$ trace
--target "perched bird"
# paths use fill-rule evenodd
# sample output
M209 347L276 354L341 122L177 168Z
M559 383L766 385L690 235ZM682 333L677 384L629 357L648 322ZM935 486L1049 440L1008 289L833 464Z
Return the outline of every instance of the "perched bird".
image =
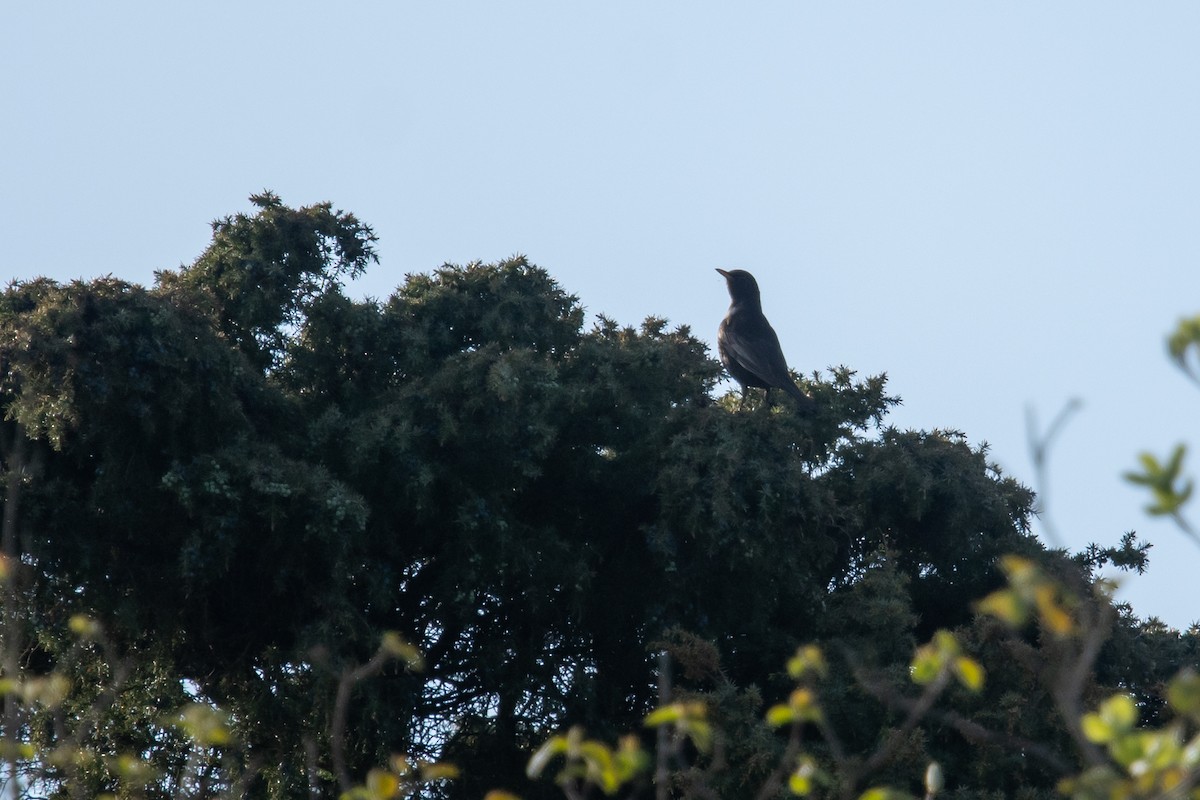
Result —
M731 299L730 310L719 326L717 342L720 359L730 374L742 387L744 395L748 387L760 387L767 390L767 399L772 388L782 389L794 399L801 410L811 410L815 404L812 398L800 390L791 378L777 335L762 312L759 287L751 274L743 270L718 270L725 279Z

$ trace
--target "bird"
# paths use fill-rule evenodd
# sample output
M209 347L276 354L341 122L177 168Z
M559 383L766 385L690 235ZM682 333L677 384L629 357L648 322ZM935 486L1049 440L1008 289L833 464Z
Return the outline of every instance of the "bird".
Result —
M781 389L795 400L800 410L809 412L815 405L815 401L798 387L792 379L776 333L762 312L760 290L754 277L747 271L738 269L726 271L717 267L716 271L725 278L731 301L728 313L719 326L717 342L720 359L732 377L742 386L743 399L749 387L765 388L768 402L771 388Z

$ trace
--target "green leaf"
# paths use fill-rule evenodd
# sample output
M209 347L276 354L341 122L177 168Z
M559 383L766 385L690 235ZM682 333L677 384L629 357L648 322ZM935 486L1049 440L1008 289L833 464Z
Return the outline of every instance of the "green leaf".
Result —
M423 656L419 649L394 631L387 631L382 635L381 644L381 649L390 655L404 662L409 669L416 672L423 671L424 665Z
M1010 554L1000 557L1001 566L1009 580L1010 584L1017 586L1028 582L1036 577L1038 571L1034 562L1027 558Z
M527 765L526 772L527 776L534 779L540 777L545 768L553 757L568 752L568 742L567 737L559 735L550 738L534 752Z
M1104 701L1099 708L1099 712L1103 719L1112 726L1116 732L1126 732L1132 729L1136 724L1138 715L1136 704L1131 696L1127 694L1116 694Z
M1167 689L1167 699L1172 708L1178 713L1190 716L1196 719L1200 719L1200 675L1194 669L1186 668L1174 677L1169 683Z
M821 679L828 674L828 666L822 650L816 645L809 644L799 648L787 664L787 669L790 677L798 680L811 674Z
M650 757L642 748L639 738L635 735L626 735L619 740L617 749L614 755L615 764L619 779L623 783L629 781L646 769L650 762Z
M1067 636L1073 633L1076 627L1073 617L1060 600L1061 590L1057 585L1047 581L1040 584L1035 588L1034 595L1040 622L1048 630L1056 636Z
M937 678L941 671L943 663L939 653L933 648L928 645L923 645L917 649L910 667L910 679L919 685L927 685L931 683Z
M420 770L421 780L427 782L442 780L454 780L459 777L460 771L456 765L445 762L424 762L419 765Z
M944 629L935 632L932 642L943 660L947 660L958 655L962 650L954 634Z
M82 639L93 639L100 635L101 631L101 626L96 620L84 614L75 614L68 620L68 627L71 632Z
M806 796L812 793L818 784L829 785L829 778L820 769L816 760L811 755L803 754L798 758L797 767L788 778L788 787L792 793L801 796Z
M1114 728L1098 714L1088 713L1081 718L1081 728L1084 735L1089 741L1099 744L1107 743L1113 739L1115 734Z
M643 723L645 727L656 727L666 724L679 724L687 720L704 720L708 712L703 702L693 701L687 702L673 703L659 708L651 712L645 719Z
M766 721L770 726L775 727L792 724L796 719L796 714L794 710L790 705L782 704L778 704L769 709L766 716Z
M1028 605L1022 602L1017 593L1010 589L996 590L976 603L975 607L977 612L995 617L1010 626L1015 628L1024 625L1028 617Z
M643 723L645 727L658 727L665 724L677 723L683 716L683 708L678 704L672 704L656 709L647 715Z
M713 735L711 725L707 722L703 720L689 720L683 727L683 731L700 753L707 753L711 751Z
M821 720L822 712L813 691L807 688L802 687L793 691L789 697L787 707L791 714L791 721L813 722ZM782 719L782 715L777 712L777 716Z
M123 780L132 785L143 786L153 780L158 774L156 769L140 757L132 754L122 754L108 760L109 767Z
M1168 460L1164 471L1169 478L1173 480L1179 475L1182 468L1182 463L1187 450L1184 444L1177 444Z
M1126 473L1125 478L1132 482L1150 488L1154 502L1145 508L1152 515L1159 516L1174 515L1191 497L1194 490L1193 481L1187 480L1176 488L1176 483L1182 479L1183 460L1186 454L1186 446L1178 443L1164 465L1150 453L1140 453L1139 458L1144 470L1142 474Z
M905 792L888 787L875 787L868 790L859 796L859 800L907 800L913 796Z
M978 692L983 688L985 677L984 669L976 660L962 655L954 661L953 670L960 683L965 687L973 692Z
M370 796L376 800L389 800L398 794L400 787L400 780L393 774L383 769L373 769L368 772L365 785Z
M811 776L802 774L799 772L794 772L789 777L788 782L789 790L794 794L800 796L807 796L812 792L814 787Z
M201 703L192 703L181 709L174 720L174 724L196 743L203 747L223 746L231 742L231 734L228 715L217 708Z

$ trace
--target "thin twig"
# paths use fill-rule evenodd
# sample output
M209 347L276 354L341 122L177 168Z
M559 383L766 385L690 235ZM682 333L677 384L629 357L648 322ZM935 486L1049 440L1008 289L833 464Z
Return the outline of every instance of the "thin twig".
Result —
M345 758L345 734L351 693L358 683L379 673L391 656L385 649L381 648L367 663L354 668L347 668L340 678L336 695L331 724L331 754L334 768L342 792L350 791L352 784Z
M776 795L783 785L783 778L793 770L796 758L799 754L803 733L803 725L799 723L792 723L788 744L776 768L772 771L756 796L756 800L768 800Z
M1065 425L1070 416L1082 407L1082 401L1078 398L1071 398L1054 418L1044 434L1038 434L1036 416L1032 405L1026 407L1026 430L1029 448L1034 467L1037 495L1041 502L1041 516L1047 537L1055 547L1061 548L1063 545L1047 509L1049 493L1047 469L1050 447Z
M950 726L969 742L982 742L1005 745L1038 759L1061 776L1065 776L1073 771L1073 767L1061 756L1043 744L1021 737L988 729L982 725L955 712L932 709L927 714L928 719ZM895 695L874 694L871 688L867 688L874 696L889 705L895 704L899 708L909 710L916 701Z
M1101 609L1094 603L1089 603L1092 618L1089 625L1083 626L1085 633L1083 642L1071 664L1059 672L1052 688L1052 693L1061 716L1073 740L1090 766L1097 766L1107 763L1101 751L1084 736L1080 721L1083 715L1082 695L1102 646L1108 637L1112 611L1107 604Z
M879 769L893 757L901 742L903 735L911 731L926 716L949 683L950 675L948 668L944 670L929 684L909 709L908 715L899 728L892 731L865 763L860 777L864 777Z

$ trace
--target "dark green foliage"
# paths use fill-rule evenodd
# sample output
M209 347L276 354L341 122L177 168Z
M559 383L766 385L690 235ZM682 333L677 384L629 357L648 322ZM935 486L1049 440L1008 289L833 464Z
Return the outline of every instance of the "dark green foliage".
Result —
M850 562L857 562L882 549L888 550L912 582L913 602L920 619L919 633L927 639L937 628L951 628L969 621L971 603L999 584L994 559L1006 553L1031 554L1041 549L1039 543L1026 535L1034 498L1031 492L986 462L986 450L969 448L962 433L898 431L888 427L878 439L860 441L847 448L834 477L844 507L855 510L854 537L848 552Z
M146 289L110 279L65 285L42 280L13 285L0 298L0 395L5 469L24 469L19 552L28 567L29 668L89 670L61 630L72 612L86 611L104 622L145 686L120 698L95 738L104 748L150 751L165 775L178 769L186 744L160 735L134 708L182 703L181 680L231 713L242 747L237 758L254 796L289 797L331 789L331 719L346 712L348 769L357 777L395 752L456 760L465 775L449 792L475 798L496 785L554 797L554 787L524 787L523 760L550 732L577 722L602 737L633 729L656 702L654 651L665 645L677 658L680 690L709 699L728 734L726 766L714 780L728 796L743 796L773 768L783 743L760 725L762 707L790 691L781 667L800 642L821 641L837 666L822 699L848 747L869 751L898 720L868 685L903 692L911 649L940 627L958 628L978 651L1021 667L994 679L983 698L958 698L1000 729L1060 747L1063 731L1018 709L1037 690L1038 644L1005 640L971 615L971 603L1001 583L996 556L1022 552L1086 587L1096 564L1045 553L1028 532L1032 493L1001 474L961 434L880 428L890 405L883 380L839 368L804 383L818 407L808 416L713 394L721 373L703 341L656 318L632 329L603 318L587 329L580 303L524 257L412 275L387 301L350 299L339 286L374 259L372 230L326 204L294 211L266 193L253 199L259 211L215 222L213 242L199 259ZM1014 760L1011 746L970 744L945 720L911 732L884 774L906 786L911 761L937 756L965 798L969 790L1048 791L1057 776L1050 767ZM1147 690L1196 652L1195 640L1123 617L1115 623L1102 674L1107 683ZM417 676L394 664L355 687L346 709L333 706L340 678L372 657L384 631L397 631L424 650L427 671ZM21 462L15 442L24 435L33 447Z
M265 192L249 198L260 209L253 217L241 214L212 222L213 241L196 263L177 272L164 271L157 274L160 288L176 296L175 303L193 305L208 315L212 324L260 370L276 363L286 347L289 329L301 323L309 306L325 294L339 289L343 277L355 277L377 258L374 251L375 234L351 214L333 211L329 203L294 210L285 206L276 194Z

